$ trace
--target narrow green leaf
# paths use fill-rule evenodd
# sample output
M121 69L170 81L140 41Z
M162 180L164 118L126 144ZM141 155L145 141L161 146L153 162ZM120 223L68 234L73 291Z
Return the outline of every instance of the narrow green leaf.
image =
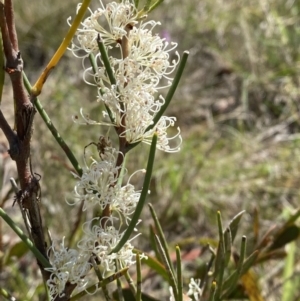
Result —
M43 120L46 125L61 148L64 152L78 174L80 177L82 174L82 169L79 164L77 160L71 150L62 137L52 122L46 111L45 111L38 98L36 97L35 96L33 103ZM27 91L30 93L32 87L25 73L24 72L22 73L23 77L23 81Z
M219 247L221 247L221 249L224 253L225 249L224 238L223 227L222 223L221 214L219 210L217 213L218 230L219 234Z
M156 147L157 140L157 136L158 135L154 134L151 145L149 155L146 173L142 190L139 201L137 205L136 209L127 228L118 244L111 252L111 253L115 253L119 251L124 245L128 240L131 234L134 230L138 221L143 208L145 204L151 179L152 172L154 163Z
M149 254L148 254L144 252L144 253L147 257L148 258L143 258L142 261L144 263L150 267L152 269L159 275L164 279L167 280L169 279L168 274L168 273L165 268L164 265L155 258ZM138 251L135 248L134 252Z
M120 301L125 301L124 298L123 292L122 285L120 278L117 278L117 290L118 298L116 298Z
M235 239L238 229L238 226L243 214L245 213L245 210L244 210L240 212L235 216L234 216L232 220L230 221L229 226L231 232L232 242L233 243Z
M205 275L203 279L201 279L200 287L203 291L205 285L208 281L209 275L211 269L216 256L212 248L209 245L209 249L211 253L211 257L209 261L206 266L206 270Z
M94 74L97 74L98 68L97 63L95 59L95 57L91 52L89 55L89 58L93 71ZM104 104L106 110L108 114L112 124L115 124L115 120L113 116L113 114L110 109L107 105L108 104ZM102 89L100 89L100 92L103 96L103 92ZM101 81L102 83L102 80ZM123 165L124 167L124 164Z
M116 279L121 277L128 271L128 267L125 268L106 278L102 281L90 286L91 287L85 288L85 290L71 297L69 301L73 301L81 299L83 297L88 294L94 293L97 288L99 287L103 288L102 287L106 286L111 282L115 281Z
M110 81L111 85L116 85L116 78L115 80L114 74L109 61L108 55L103 42L99 34L97 40L99 50L101 54L101 58L105 67L106 71Z
M256 250L244 261L241 271L239 273L241 277L244 274L252 267L256 260L259 254L259 252L260 251ZM230 286L234 285L234 282L236 278L236 276L238 272L236 269L224 282L223 285L223 290L227 290Z
M158 236L156 234L155 236L156 242L159 250L164 261L165 266L167 270L169 277L169 281L171 288L172 286L174 296L176 301L178 301L178 286L176 280L175 275L169 264L167 257L167 255L165 252L164 248L161 243ZM168 249L167 252L168 254ZM169 253L168 256L169 258Z
M222 300L227 298L233 291L238 283L238 281L242 274L243 266L246 253L246 243L247 241L246 236L243 236L242 239L240 253L239 260L238 262L236 271L233 274L235 275L230 279L231 282L228 289L227 290L222 296L221 298ZM225 280L223 287L223 292L225 289Z
M213 281L211 285L210 292L209 296L208 301L218 301L215 297L217 285L215 281Z
M229 227L225 229L224 235L225 253L225 267L227 267L230 260L231 254L232 244L232 240L230 228Z
M176 246L176 259L177 273L177 277L178 295L178 301L183 301L183 285L182 268L181 257L180 250L179 246Z
M225 248L223 230L223 229L220 210L219 212L218 210L217 215L218 228L219 236L219 241L216 258L215 265L215 273L214 275L216 280L217 286L216 293L215 291L215 296L216 300L218 300L222 290L223 281L223 277L225 268Z
M161 256L160 255L157 249L157 247L155 241L155 234L154 230L155 232L153 225L150 225L149 228L149 233L151 249L152 250L155 252L155 255L158 261L162 262Z
M242 239L240 252L240 256L237 267L237 271L240 276L241 274L241 273L243 269L244 265L244 261L246 254L246 248L247 240L246 236L243 236Z
M1 207L0 210L0 215L10 227L21 239L32 252L39 261L44 267L51 267L50 263L49 262L40 252L34 245L32 242L23 232L12 220Z
M259 237L260 226L259 211L259 210L256 206L253 211L253 218L252 216L253 221L252 225L253 231L253 245L257 245Z
M128 285L130 289L134 296L136 296L137 290L132 278L131 277L128 271L127 271L124 275Z
M166 240L161 226L152 204L148 204L150 211L152 217L155 224L155 227L157 231L157 234L159 238L159 240L163 248L164 252L165 255L168 262L168 265L171 269L173 274L175 275L174 267L170 258L169 252L169 248ZM162 259L164 260L163 257ZM160 253L161 255L161 252Z
M99 268L93 256L92 257L91 255L90 260L93 266L95 272L100 283L103 279L103 278ZM103 286L102 289L104 296L106 301L111 301L107 287L108 286Z
M136 301L142 301L141 296L141 287L142 283L141 268L141 261L139 251L136 255L136 265L137 279L137 283L136 288L137 286L136 297Z
M153 120L153 124L146 129L146 132L151 129L154 128L157 123L162 116L169 105L174 95L182 75L186 64L189 53L188 51L184 51L184 52L178 66L174 79L165 99L165 103L164 104Z
M149 13L159 6L164 0L157 0L154 4L149 7L148 12Z

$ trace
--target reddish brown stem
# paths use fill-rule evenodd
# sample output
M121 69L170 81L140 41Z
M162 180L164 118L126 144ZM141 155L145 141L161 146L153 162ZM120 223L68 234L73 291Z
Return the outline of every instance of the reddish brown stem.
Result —
M12 0L5 0L5 4L4 9L5 10L6 22L10 39L12 46L15 51L18 51L18 41L15 26L14 16L13 9L13 5Z
M1 110L0 111L0 127L5 135L10 145L15 145L13 144L17 143L17 137L16 133L12 130L4 116Z
M22 76L23 64L18 48L17 37L15 29L12 2L5 0L5 6L0 2L0 25L6 62L5 70L9 74L12 86L15 111L15 121L16 131L13 131L9 126L2 113L0 115L1 127L8 140L10 147L9 153L12 159L16 161L21 190L17 195L17 200L21 206L27 213L30 224L30 235L35 245L43 255L47 258L46 246L39 206L40 198L40 188L38 180L32 174L30 166L30 142L32 134L32 127L35 110L24 88ZM41 264L39 263L44 280L49 279L49 273L45 272Z

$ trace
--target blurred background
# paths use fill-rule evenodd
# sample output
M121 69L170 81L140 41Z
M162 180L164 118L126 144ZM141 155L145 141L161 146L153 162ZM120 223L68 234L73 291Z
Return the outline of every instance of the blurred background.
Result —
M178 53L188 50L190 54L183 78L167 113L176 117L183 137L182 149L179 153L169 154L158 152L149 199L157 212L168 240L172 246L179 242L183 251L199 250L210 241L217 239L216 211L220 210L225 224L242 210L246 210L237 236L246 234L250 242L261 236L274 225L281 225L299 207L300 161L299 113L300 109L300 2L292 0L251 0L247 1L229 0L166 0L148 17L162 23L155 31L178 43ZM69 146L73 149L78 159L82 164L83 147L106 133L107 128L92 128L73 124L71 117L82 107L90 111L92 116L97 116L101 111L96 101L97 91L83 83L81 62L68 51L50 76L39 99ZM35 171L42 176L42 211L45 225L57 240L70 235L73 223L77 220L78 208L71 208L64 202L76 183L68 168L69 162L37 113L32 144L32 163ZM26 74L33 84L59 45L68 29L66 18L75 15L77 2L56 0L50 1L15 1L17 31ZM35 262L29 253L16 248L18 240L5 224L1 224L1 247L2 255L8 250L16 253L1 271L0 283L15 292L15 296L29 300L37 300L36 293L42 289ZM282 300L283 275L285 260L256 266L254 270L262 298L257 300ZM0 133L1 204L21 227L22 221L18 207L12 207L13 195L9 194L9 177L15 174L14 166L7 155L5 137ZM139 144L128 157L129 174L138 169L145 168L149 147ZM140 226L143 235L138 238L141 250L150 251L148 228L150 221L148 208L145 208ZM5 116L13 116L11 87L8 78L1 106ZM197 276L197 267L202 258L193 255L185 264L187 277ZM299 251L295 250L294 283L299 283ZM140 188L142 183L137 176L131 180ZM156 283L152 281L145 289L154 291ZM291 300L300 300L299 292L295 292ZM94 0L93 8L99 3Z

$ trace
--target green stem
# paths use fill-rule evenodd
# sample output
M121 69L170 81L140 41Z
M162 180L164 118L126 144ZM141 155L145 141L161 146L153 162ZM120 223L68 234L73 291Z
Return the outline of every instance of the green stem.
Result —
M171 86L166 96L164 105L162 106L160 110L154 118L153 120L153 124L149 126L146 130L146 132L154 128L157 123L163 115L165 111L169 105L174 95L177 88L182 75L186 64L189 53L188 51L184 51L184 52L180 61L179 64L177 71Z
M108 55L104 45L103 41L102 41L100 36L99 35L97 41L99 50L101 54L101 58L106 69L111 85L116 85L116 79L115 79L113 71L110 64Z
M161 4L164 0L160 0L156 1L152 6L149 7L148 13L147 11L148 14Z
M178 301L183 301L183 281L182 272L181 255L179 246L176 246L176 257L177 273L177 277L178 295Z
M217 288L215 294L215 299L218 300L222 291L223 281L224 272L225 268L225 247L223 229L221 214L219 210L217 213L217 218L219 233L219 244L218 246L216 259L215 266L217 284Z
M167 254L169 258L169 254L168 250L165 251L163 246L162 245L158 236L159 235L155 235L155 240L162 257L166 269L168 273L170 286L172 287L175 300L178 301L179 301L178 296L178 286L176 282L175 275L167 258Z
M121 239L117 245L111 252L111 253L115 253L119 251L124 245L128 240L131 234L134 230L138 221L146 200L151 179L152 171L154 163L156 147L157 139L157 134L153 135L152 143L150 149L145 178L143 185L143 188L141 193L140 198L135 211L127 228Z
M99 268L93 256L92 255L90 259L94 268L94 270L96 274L99 281L99 282L103 281L103 277L102 276ZM106 285L104 286L102 286L102 290L106 301L111 301L112 299L110 298L108 290Z
M32 252L41 264L46 268L52 267L48 261L40 252L34 245L32 242L23 232L13 221L6 213L1 207L0 209L0 215L10 227L21 239Z
M149 206L150 211L153 221L154 221L156 230L165 254L166 256L167 261L173 274L175 274L174 268L170 257L168 249L168 245L165 237L161 226L157 216L152 205L152 204L147 205Z
M95 61L95 56L91 53L89 54L89 58L94 74L96 74L98 69L96 59ZM112 123L113 124L115 124L115 120L111 111L107 105L105 104L104 103L105 107L105 108L107 112ZM103 96L103 92L101 88L100 87L100 92ZM104 50L102 48L102 52L103 50L106 54L105 47ZM102 42L102 45L104 48L103 44ZM107 57L107 54L106 55Z
M114 281L122 276L128 271L128 267L125 268L106 278L102 281L95 284L87 288L69 299L69 301L73 301L81 299L84 296L88 294L94 293L98 288L99 287L103 288L103 287L108 285L109 283Z
M141 261L139 251L136 255L136 263L137 279L137 286L136 297L136 301L142 301L141 296L142 295L141 292L142 277L141 274Z
M110 81L111 85L116 85L117 82L116 81L113 70L112 70L108 55L104 44L99 34L97 40L97 41L100 54L101 54L101 58L103 62L105 68ZM124 104L123 102L119 100L120 108L121 106L122 111L124 111ZM110 110L108 110L109 115L111 119L112 120L113 120L110 114L111 114ZM119 93L118 89L117 87L117 90Z
M35 84L32 88L30 95L37 97L41 92L44 84L48 78L49 74L55 67L65 52L75 34L78 27L91 1L92 0L86 0L82 1L81 5L70 27L61 44L40 76Z
M130 275L128 271L124 274L124 276L125 278L131 291L134 296L137 294L137 289L133 281L133 280Z
M71 163L78 174L80 177L82 174L82 170L77 160L72 152L53 124L50 118L42 106L40 102L37 97L32 98L34 99L33 103L46 125L60 146L65 153ZM23 76L24 84L26 88L26 89L30 94L31 88L31 86L29 81L25 73L23 71Z
M118 301L124 301L124 298L122 288L122 284L120 278L117 278L116 283L117 281L117 287Z
M235 289L240 278L242 273L244 261L245 261L246 250L246 246L247 240L246 236L243 236L242 239L240 253L239 261L238 262L236 271L231 275L229 279L231 279L231 285L229 289L221 296L221 300L228 298L228 297L234 290ZM224 287L223 285L223 289L224 291Z
M211 285L209 299L208 297L208 301L219 301L219 300L215 298L216 288L216 283L214 280Z

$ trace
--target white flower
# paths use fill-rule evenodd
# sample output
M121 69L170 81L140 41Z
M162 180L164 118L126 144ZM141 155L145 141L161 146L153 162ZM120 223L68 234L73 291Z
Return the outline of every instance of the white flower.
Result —
M200 279L194 280L194 278L191 278L190 281L189 286L189 290L187 294L189 296L193 296L194 300L197 301L198 301L202 294L202 291L200 287Z
M169 52L173 51L177 47L177 43L171 43L172 47L168 50L169 43L157 35L153 35L152 31L155 26L161 23L153 21L148 21L148 22L141 24L139 28L134 26L130 33L128 40L130 46L129 59L146 68L151 68L157 75L161 76L165 76L173 72L179 60L179 55L177 61L173 61L170 65L169 58ZM150 25L150 30L146 27Z
M173 289L171 286L169 286L170 298L169 300L171 301L175 301L175 299Z
M111 211L115 211L121 215L126 218L126 222L128 218L129 220L129 216L133 214L140 197L140 192L135 191L134 186L128 183L127 185L120 187L119 185L115 187L115 197L111 203Z
M70 276L70 282L72 283L76 283L77 285L77 289L79 290L85 288L89 280L85 280L84 277L88 274L92 267L92 265L90 262L90 258L89 254L81 253L80 252L77 258L76 264L72 266L72 272Z
M149 126L152 126L154 117L162 104L158 101L147 106L147 100L145 105L141 106L137 103L133 103L129 105L125 105L126 114L120 115L119 103L113 95L109 98L107 93L106 96L102 98L106 104L111 103L115 103L115 108L110 104L110 108L115 121L113 124L108 120L105 122L91 120L88 115L84 115L81 110L82 118L85 120L84 124L97 125L106 125L118 127L124 127L124 131L119 134L120 137L124 137L129 144L133 144L137 142L142 142L150 145L151 144L154 133L158 134L157 148L163 151L171 153L179 151L182 141L179 127L177 127L177 132L173 137L168 137L167 130L175 125L176 118L172 117L162 116L156 125L151 130L147 130ZM172 140L177 141L173 147L169 145ZM103 112L103 114L107 119L107 113ZM143 98L141 93L140 102L142 102Z
M89 207L92 207L98 204L102 210L111 203L115 196L115 189L114 187L117 183L120 167L116 167L116 157L118 153L115 149L111 148L106 148L104 152L101 156L103 158L98 161L91 157L91 165L86 167L80 179L75 186L74 191L75 202L84 200L84 205L83 210L85 210Z
M131 251L133 251L133 247L129 241L127 241L120 251L116 253L110 253L117 245L123 235L119 231L113 224L117 219L110 216L111 217L95 218L88 222L84 223L83 228L84 235L83 239L78 242L78 248L84 253L88 254L95 255L100 263L102 270L103 278L109 273L115 272L116 268L115 264L115 260L119 260L121 267L126 267L131 265L135 263L135 254ZM102 226L102 220L105 220L104 226Z
M50 293L51 300L55 300L57 296L62 297L64 296L64 293L63 293L65 286L68 280L68 276L63 274L63 273L58 274L54 274L52 273L47 281L47 285L49 290L49 295Z
M161 23L153 21L137 24L136 17L136 12L132 3L124 0L118 4L114 2L104 7L101 1L101 8L94 12L90 11L90 17L83 21L82 26L77 33L77 38L80 44L77 49L73 44L75 51L82 49L88 53L92 51L96 54L96 62L98 66L95 75L92 68L87 68L84 72L84 78L87 83L96 85L98 89L98 101L104 103L110 110L112 120L108 119L101 121L91 120L89 116L83 113L83 108L80 112L85 124L94 125L108 125L124 129L120 134L130 144L138 142L144 142L150 144L154 133L158 135L157 148L167 152L174 152L180 149L181 140L180 131L173 137L169 138L166 131L170 127L174 126L175 118L163 116L156 126L152 130L147 130L153 123L154 117L161 109L165 102L162 96L156 97L158 90L170 86L172 80L169 76L175 69L179 61L179 56L176 52L177 58L171 62L169 53L177 47L176 43L169 43L164 39L153 33L153 29ZM99 32L110 56L112 43L117 46L120 53L116 59L115 51L109 58L110 64L117 84L112 85L108 76L100 55L96 41ZM122 52L122 47L118 47L125 35L128 46L128 51L125 58ZM169 141L177 137L179 142L174 146L170 146ZM99 24L103 15L106 19L107 26ZM168 81L162 86L160 82L163 77ZM103 112L104 117L108 117L107 112ZM90 78L95 79L93 84ZM77 123L78 116L74 119ZM130 24L130 28L125 27Z
M182 142L182 138L180 134L180 130L181 129L177 128L177 133L172 137L168 137L167 134L167 129L174 126L176 119L177 118L173 117L162 116L156 125L153 129L147 132L145 132L141 141L148 144L151 144L152 138L154 133L156 133L158 137L157 146L158 149L171 153L180 151L179 150ZM176 138L179 142L173 147L170 147L169 142L172 140L176 140Z
M91 52L98 52L97 38L100 33L101 38L106 46L119 43L119 42L126 33L125 27L128 25L132 26L136 23L135 19L136 15L136 11L134 5L127 0L124 0L120 3L112 2L104 6L101 0L99 0L101 8L99 8L93 12L89 9L90 13L90 17L86 18L81 24L82 26L77 29L76 37L77 41L73 39L72 43L71 50L75 56L79 56L78 52L83 49L87 54ZM81 5L80 3L77 8L77 13ZM104 19L107 24L102 26ZM70 17L67 22L70 26Z
M80 288L84 288L87 283L83 278L87 275L91 268L91 264L89 262L89 256L82 254L78 253L78 251L74 249L70 249L64 246L64 238L58 247L54 242L48 251L49 255L49 260L51 264L51 268L46 268L44 269L52 273L47 282L52 300L53 300L58 296L62 297L65 286L68 281L72 284L76 284Z

